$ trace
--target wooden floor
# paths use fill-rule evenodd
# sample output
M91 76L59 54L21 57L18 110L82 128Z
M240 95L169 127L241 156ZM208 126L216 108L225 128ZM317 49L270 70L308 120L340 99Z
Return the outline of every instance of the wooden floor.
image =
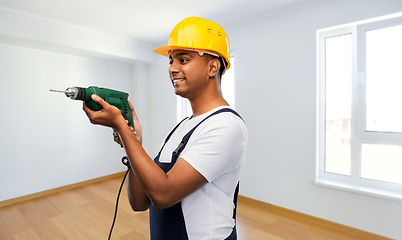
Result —
M107 239L113 218L116 198L122 177L113 179L27 201L0 208L0 240L78 240ZM239 240L255 240L270 239L274 240L297 239L307 239L332 240L337 239L348 240L367 239L364 237L358 237L354 235L320 225L300 218L288 217L283 214L273 213L267 209L240 198L237 215ZM126 191L124 187L120 200L117 219L111 240L145 240L149 238L148 212L137 213L132 211L128 203Z

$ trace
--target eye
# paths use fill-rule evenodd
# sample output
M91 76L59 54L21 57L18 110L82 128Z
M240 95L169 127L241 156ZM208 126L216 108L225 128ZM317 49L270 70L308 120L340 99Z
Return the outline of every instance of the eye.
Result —
M186 63L190 60L189 59L185 58L181 58L180 61L182 63Z

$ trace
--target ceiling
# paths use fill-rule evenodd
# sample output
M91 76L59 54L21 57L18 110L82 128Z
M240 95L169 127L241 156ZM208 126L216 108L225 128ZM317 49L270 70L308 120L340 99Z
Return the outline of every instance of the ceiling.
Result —
M183 19L190 16L200 16L216 22L225 27L273 13L317 1L318 0L203 0L199 1L193 0L171 0L167 1L161 0L0 0L0 7L11 10L86 29L125 38L152 45L164 44L167 39L170 32L177 23Z

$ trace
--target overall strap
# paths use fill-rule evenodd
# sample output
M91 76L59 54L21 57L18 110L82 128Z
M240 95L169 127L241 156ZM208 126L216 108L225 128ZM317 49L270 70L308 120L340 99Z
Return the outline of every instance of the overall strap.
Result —
M175 131L188 117L186 117L180 121L169 134L166 138L158 154L159 156L160 154L168 140L169 140L171 136Z
M240 118L244 121L240 115L235 111L229 108L225 108L218 110L211 114L205 118L194 127L183 137L181 142L174 152L171 154L175 154L173 155L178 156L184 149L190 137L197 127L206 120L211 117L220 113L225 112L230 112L234 114Z

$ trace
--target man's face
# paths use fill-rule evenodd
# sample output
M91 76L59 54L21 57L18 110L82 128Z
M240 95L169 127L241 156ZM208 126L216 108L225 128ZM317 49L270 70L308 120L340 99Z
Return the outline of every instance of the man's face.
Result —
M169 73L170 78L175 89L176 94L189 99L193 98L197 96L197 94L201 94L207 83L209 78L208 75L208 62L209 58L205 55L201 57L197 52L180 50L176 50L171 53L169 59L170 62Z

